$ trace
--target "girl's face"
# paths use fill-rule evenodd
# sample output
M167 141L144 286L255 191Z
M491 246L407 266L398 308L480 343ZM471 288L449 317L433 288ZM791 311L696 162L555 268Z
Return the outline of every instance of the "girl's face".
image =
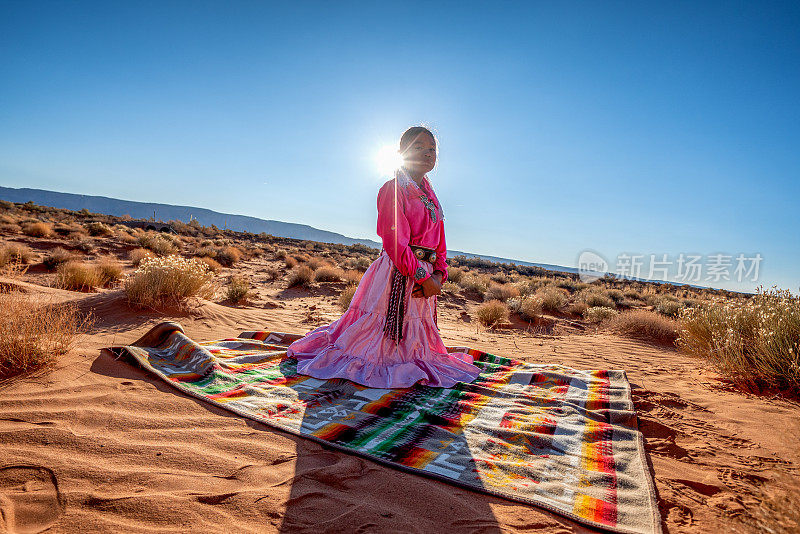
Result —
M401 155L404 161L404 165L407 169L416 173L423 174L430 172L434 167L436 163L436 143L432 136L422 131L408 146L405 150L401 151Z

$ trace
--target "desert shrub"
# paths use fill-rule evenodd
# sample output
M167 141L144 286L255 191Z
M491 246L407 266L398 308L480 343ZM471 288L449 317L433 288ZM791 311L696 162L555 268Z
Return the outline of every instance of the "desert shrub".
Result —
M68 251L61 247L57 247L51 251L43 260L42 263L46 269L53 271L60 265L73 260L77 260L76 255Z
M579 288L579 283L571 279L559 279L555 284L556 286L567 290L571 292L571 293L577 291Z
M113 234L112 228L101 222L92 222L85 225L86 230L90 236L95 236L100 237L109 236Z
M769 386L800 391L800 299L786 291L773 289L765 292L761 291L746 301L716 298L698 303L695 307L683 309L681 313L678 345L686 352L706 359L738 384L749 387Z
M34 253L28 246L16 243L8 243L1 246L0 249L0 267L10 263L30 264L33 261Z
M231 277L231 278L226 291L226 299L235 303L245 303L247 300L250 293L250 281L244 277L235 275Z
M507 304L499 300L491 300L480 305L477 310L476 313L478 321L483 325L489 327L493 327L501 323L507 322L509 318L509 308Z
M345 270L342 277L344 281L350 284L359 284L363 274L361 271L355 270Z
M278 279L281 277L282 271L275 267L270 266L265 268L261 271L265 274L268 280L273 281Z
M164 306L184 306L187 299L194 297L210 297L213 293L212 283L214 276L205 264L195 259L189 259L176 255L171 255L165 257L147 258L143 259L138 268L125 282L125 291L130 304L137 307L157 308Z
M56 282L59 288L75 291L89 292L100 285L100 278L98 272L94 266L76 261L69 261L58 266Z
M345 262L344 267L347 269L357 270L362 271L366 271L372 262L369 257L363 256L357 256L359 257L350 258Z
M542 309L542 303L540 298L532 295L528 295L509 299L508 302L509 308L523 319L528 321L532 321L541 315Z
M584 318L588 321L594 323L599 323L612 318L618 315L618 312L614 309L610 307L600 306L590 306L584 313Z
M325 265L320 267L315 271L314 276L314 280L318 282L336 282L342 280L344 273L342 269Z
M660 299L655 305L655 311L665 316L670 317L677 318L684 307L683 303L667 299Z
M636 290L627 290L623 292L623 296L628 299L633 300L642 300L643 298L641 294Z
M357 285L349 285L343 289L339 296L338 300L338 304L340 308L345 312L349 307L353 297L357 289Z
M622 291L618 289L609 289L605 291L605 295L611 299L617 304L624 299L624 295Z
M168 256L176 253L178 250L175 244L167 238L161 235L148 232L139 236L137 240L140 247L147 249L160 256Z
M330 264L323 259L315 256L312 256L307 259L305 263L315 271L322 267Z
M295 259L295 257L288 255L286 255L284 259L285 264L288 269L292 269L296 267L297 266L299 262Z
M448 281L458 284L462 279L465 273L464 270L458 267L448 267Z
M39 221L26 224L22 230L24 234L33 237L50 237L54 233L51 225L44 222Z
M88 254L94 251L94 245L92 241L88 239L81 237L75 237L72 242L72 247L84 253L84 254Z
M488 287L485 281L479 276L475 274L468 274L464 276L459 284L464 290L471 291L475 292L482 297L487 291Z
M152 252L144 248L137 248L132 250L128 253L128 257L134 266L138 266L143 259L153 257L154 255Z
M214 259L210 257L206 256L202 256L196 259L204 264L209 268L209 270L214 273L219 273L222 268L222 265Z
M536 295L540 301L542 310L553 312L558 312L567 304L568 298L567 293L562 289L550 286L537 291Z
M104 258L94 267L97 273L99 285L102 287L109 287L121 279L122 275L122 265L114 259L108 258Z
M500 284L504 284L508 283L512 281L510 276L503 272L498 272L490 275L490 279L495 282Z
M241 250L233 246L225 246L225 247L218 249L215 259L223 266L230 267L241 260L242 254Z
M458 284L451 282L448 280L449 281L445 281L442 287L442 291L453 294L458 293L461 289L461 288Z
M611 330L620 335L631 338L651 342L673 344L677 338L677 322L652 311L638 309L622 313L611 319L609 326Z
M18 224L14 223L0 223L0 233L7 234L16 234L21 232L21 228Z
M518 289L512 285L493 283L488 287L484 297L485 300L499 300L504 302L510 298L519 297L520 293Z
M585 289L580 294L580 299L587 304L588 308L599 307L614 309L616 305L612 299L599 291L595 289Z
M588 306L585 302L581 301L576 301L568 305L566 309L566 313L576 316L584 316L584 315L588 308Z
M288 287L294 287L301 286L306 287L310 285L314 278L314 273L312 269L306 265L298 265L289 273L288 282Z
M0 295L0 379L41 368L69 350L82 329L88 326L90 319L79 313L76 305L72 304L53 305L45 303L31 301L21 291L11 291Z

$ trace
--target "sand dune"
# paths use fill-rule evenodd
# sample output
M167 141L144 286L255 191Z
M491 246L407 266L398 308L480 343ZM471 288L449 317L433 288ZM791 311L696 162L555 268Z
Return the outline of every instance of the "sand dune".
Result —
M473 532L587 532L586 528L542 510L405 473L295 437L181 395L133 366L100 352L101 347L132 342L159 321L176 320L195 339L220 339L252 328L303 332L338 315L332 291L264 289L249 307L234 307L201 300L186 314L131 311L120 289L83 294L25 284L24 290L57 302L73 300L96 316L96 323L75 349L57 361L51 370L0 385L0 505L6 530L32 533L50 527L51 532L96 531L139 532L183 531L436 532L449 530ZM774 480L797 475L800 406L792 401L744 394L733 389L700 363L673 350L600 334L584 334L578 329L555 336L535 336L518 331L487 332L464 319L461 307L444 304L439 321L446 342L537 362L559 363L578 368L621 368L627 370L655 478L664 525L669 532L746 532L751 530L737 519L751 514L760 500L777 489Z

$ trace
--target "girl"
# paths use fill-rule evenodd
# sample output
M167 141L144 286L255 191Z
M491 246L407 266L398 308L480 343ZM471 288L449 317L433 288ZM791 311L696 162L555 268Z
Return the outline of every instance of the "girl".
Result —
M411 127L401 136L399 148L404 164L395 172L395 178L385 183L378 193L378 216L377 233L382 238L383 249L378 259L371 264L363 276L348 309L337 321L314 330L290 345L288 355L297 358L297 372L322 379L345 378L373 388L404 388L419 383L430 386L451 387L458 382L470 382L480 373L469 354L447 352L436 327L436 303L442 284L447 278L446 250L442 209L426 175L435 166L437 151L436 138L425 127Z

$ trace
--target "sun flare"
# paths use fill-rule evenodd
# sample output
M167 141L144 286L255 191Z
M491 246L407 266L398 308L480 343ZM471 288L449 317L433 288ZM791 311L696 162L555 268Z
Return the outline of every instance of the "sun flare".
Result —
M385 145L379 149L375 155L375 162L378 170L382 176L390 176L402 163L402 159L395 146L391 145Z

